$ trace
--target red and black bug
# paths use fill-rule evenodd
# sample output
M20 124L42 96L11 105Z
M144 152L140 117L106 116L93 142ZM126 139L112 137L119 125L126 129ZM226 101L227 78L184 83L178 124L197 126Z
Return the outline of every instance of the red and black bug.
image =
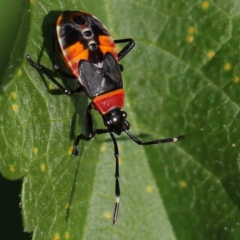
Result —
M118 62L130 52L136 43L130 38L125 39L113 40L105 26L95 17L87 13L79 11L64 11L58 18L56 25L56 42L66 65L72 76L65 73L54 62L53 69L66 76L76 79L79 84L78 88L73 90L67 89L61 84L47 71L45 67L33 61L31 57L27 54L27 59L31 66L35 68L49 78L53 82L67 95L82 92L92 100L88 106L86 112L86 134L79 134L74 142L73 155L77 156L79 151L78 146L80 140L88 141L94 137L94 135L99 134L109 133L114 146L114 153L116 162L115 177L115 193L116 197L113 218L113 224L115 224L118 215L120 194L119 177L119 155L118 146L114 134L120 135L124 131L137 145L149 145L162 143L175 142L183 139L185 136L143 142L129 132L130 124L126 119L127 115L122 109L124 105L124 91L121 71L122 69ZM106 129L93 129L93 123L91 113L92 108L96 110L101 114ZM127 43L119 53L117 53L115 44L120 43Z

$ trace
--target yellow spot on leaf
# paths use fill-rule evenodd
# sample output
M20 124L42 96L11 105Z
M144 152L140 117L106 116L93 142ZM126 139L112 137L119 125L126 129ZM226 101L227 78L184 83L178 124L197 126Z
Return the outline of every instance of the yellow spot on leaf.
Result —
M12 107L13 111L17 112L19 108L17 104L13 104Z
M72 155L73 147L71 146L68 151L68 155L71 156Z
M16 92L12 92L11 95L12 99L16 99L17 97L17 93Z
M105 212L104 214L104 218L109 219L111 218L111 214L109 212Z
M15 168L14 165L9 165L10 169L11 172L15 172Z
M211 50L209 52L208 50L207 56L208 58L212 58L215 54L215 52Z
M232 147L236 147L236 144L234 143L233 142Z
M189 35L187 37L187 42L189 43L193 42L194 38L193 36Z
M147 186L146 189L146 191L147 193L151 193L153 190L151 186Z
M180 188L186 188L187 187L187 183L184 181L180 181L179 184Z
M22 72L20 68L17 70L17 75L20 76L22 75Z
M38 153L38 148L36 147L33 148L33 153L36 154Z
M53 89L53 85L51 83L49 86L49 90L52 90Z
M121 158L119 158L119 165L123 164L121 163L123 162Z
M195 32L195 28L192 26L191 25L188 29L188 33L191 34L193 34Z
M207 1L203 1L201 4L202 9L206 10L207 9L209 8L209 2Z
M46 169L46 166L43 162L41 165L41 170L43 173Z
M66 232L65 235L65 239L67 240L71 237L70 236L69 232Z
M69 203L67 203L65 207L65 209L66 211L69 207Z
M223 67L225 71L227 71L231 70L232 67L230 63L225 63Z
M33 4L34 2L34 0L30 0L30 3Z
M234 82L237 83L238 83L240 79L238 78L240 77L235 76L234 78Z
M60 238L60 234L59 233L55 233L53 239L54 240L59 240Z
M106 144L103 143L100 148L100 151L103 152L106 150Z

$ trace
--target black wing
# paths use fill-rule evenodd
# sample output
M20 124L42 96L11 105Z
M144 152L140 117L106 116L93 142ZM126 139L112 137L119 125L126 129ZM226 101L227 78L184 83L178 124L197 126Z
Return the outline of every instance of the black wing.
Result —
M118 63L111 53L106 53L103 60L103 66L100 68L97 67L90 62L85 60L81 60L79 63L79 67L80 79L81 84L85 90L87 95L91 98L93 98L97 96L98 95L117 89L122 88L123 86L122 78L120 69Z

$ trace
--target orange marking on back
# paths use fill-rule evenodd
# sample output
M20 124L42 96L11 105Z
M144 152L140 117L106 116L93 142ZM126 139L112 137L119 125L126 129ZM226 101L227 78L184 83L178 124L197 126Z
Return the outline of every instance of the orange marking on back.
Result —
M83 45L78 42L70 46L66 49L63 50L66 54L67 55L71 57L72 58L74 58L79 55L84 51Z
M79 61L80 59L83 60L89 60L89 50L87 49L83 51L79 56Z
M118 61L118 55L115 48L111 47L103 46L99 46L99 47L101 51L104 55L108 52L112 54L117 61Z
M112 38L113 37L107 36L99 36L99 47L103 54L104 54L105 56L106 52L110 52L114 57L118 62L118 55L116 50L116 46Z
M83 59L88 60L88 49L84 50L83 45L78 42L70 46L66 49L63 50L64 54L64 59L70 71L74 73L77 78L79 74L78 66L79 60Z
M115 48L115 44L112 38L108 36L99 36L99 40L100 44L98 45L105 46Z

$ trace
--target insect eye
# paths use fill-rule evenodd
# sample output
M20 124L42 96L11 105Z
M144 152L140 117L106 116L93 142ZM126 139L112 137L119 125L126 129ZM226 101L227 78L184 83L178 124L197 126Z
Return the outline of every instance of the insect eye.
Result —
M109 126L113 123L110 121L106 121L106 125Z
M127 117L127 113L123 111L122 114L122 116L125 120Z
M75 15L74 17L73 15L72 21L77 24L80 25L86 24L86 20L83 16Z

